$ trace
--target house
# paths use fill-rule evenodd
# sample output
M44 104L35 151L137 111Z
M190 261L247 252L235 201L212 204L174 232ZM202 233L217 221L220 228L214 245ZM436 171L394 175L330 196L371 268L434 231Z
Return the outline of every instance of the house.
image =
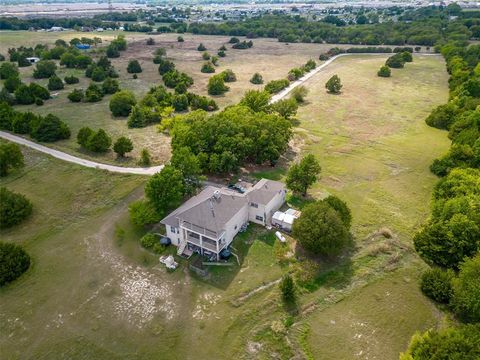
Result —
M40 58L36 57L27 57L26 59L31 63L33 64L38 62L39 60L40 62Z
M178 254L190 255L194 252L218 260L220 252L229 246L238 233L249 221L262 225L271 225L272 215L285 203L286 189L284 183L263 179L242 193L226 188L220 188L212 186L208 186L197 195L191 198L163 219L161 223L165 225L167 235L178 249Z

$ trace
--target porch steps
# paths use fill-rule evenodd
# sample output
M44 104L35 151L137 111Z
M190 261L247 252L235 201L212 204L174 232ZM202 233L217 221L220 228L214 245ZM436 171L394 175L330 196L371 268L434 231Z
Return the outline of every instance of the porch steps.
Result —
M179 256L181 256L183 253L187 245L187 242L186 241L182 241L179 245L178 247L177 254Z

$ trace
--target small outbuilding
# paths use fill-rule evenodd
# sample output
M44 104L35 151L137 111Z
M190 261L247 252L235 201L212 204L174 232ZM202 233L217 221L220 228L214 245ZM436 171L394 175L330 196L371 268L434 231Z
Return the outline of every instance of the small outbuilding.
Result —
M38 62L39 60L40 62L40 58L36 57L27 57L26 59L31 63L33 64Z
M290 232L292 229L294 221L300 216L301 212L294 209L289 209L285 212L277 211L273 214L272 219L272 225L282 230Z

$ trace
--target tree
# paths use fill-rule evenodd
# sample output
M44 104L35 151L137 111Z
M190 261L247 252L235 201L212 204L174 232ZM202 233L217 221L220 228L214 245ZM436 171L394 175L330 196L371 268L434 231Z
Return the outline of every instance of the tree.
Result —
M82 146L82 147L87 148L89 138L94 134L94 132L91 128L87 127L83 127L78 131L77 136L77 143Z
M185 193L189 194L194 192L193 191L200 186L200 177L201 171L200 162L197 156L194 155L191 150L187 147L184 147L177 149L173 152L171 160L171 165L177 169L181 172L184 180Z
M108 58L116 58L120 57L120 53L118 49L114 46L112 46L112 44L108 46L106 50L106 54Z
M291 93L291 97L296 100L297 103L303 103L305 100L305 98L308 94L308 89L304 86L301 85L294 88Z
M73 76L66 76L64 79L65 83L68 84L75 84L79 83L79 78L72 75Z
M350 229L351 225L352 217L351 212L347 205L344 201L337 197L333 195L331 195L326 198L323 201L336 211L347 229Z
M295 303L296 299L296 297L295 286L293 278L288 273L283 276L279 286L282 294L282 298L285 303L290 304Z
M163 60L159 63L159 67L158 70L160 75L163 75L175 69L175 64L172 62L167 60Z
M0 103L4 103L10 106L15 104L15 97L6 90L8 89L2 88L0 91ZM1 123L1 119L0 121Z
M93 133L88 139L87 144L87 149L94 152L106 152L110 147L112 142L111 138L103 129L99 129L98 131Z
M171 165L166 165L162 170L151 177L148 181L145 188L145 193L147 197L159 214L163 216L168 210L177 207L180 203L185 193L184 180L181 171L175 168Z
M325 85L329 93L334 94L338 94L340 93L343 86L339 77L337 76L339 75L333 75L327 82Z
M67 125L56 116L49 114L44 117L39 117L39 120L35 122L32 126L31 137L38 141L45 142L53 142L59 140L67 139L71 136L70 130Z
M215 72L215 68L211 62L206 62L202 65L201 70L201 72L204 73L213 73Z
M17 88L22 85L21 79L17 76L11 76L5 80L3 84L5 89L10 93L14 93Z
M133 149L133 145L132 141L128 138L123 136L119 138L118 138L113 147L114 152L118 154L121 158L122 157L127 153L132 151Z
M66 97L72 102L80 102L84 99L85 95L82 89L75 89Z
M287 174L286 183L287 187L291 190L297 193L300 193L305 196L309 187L314 184L317 180L321 170L321 168L318 162L312 154L308 154L298 163L292 165L289 169Z
M101 101L104 95L102 90L97 84L93 83L91 83L87 89L85 93L85 100L88 102L97 102Z
M408 51L403 51L405 52L400 53L402 58L404 62L411 62L413 61L413 57L412 53Z
M278 101L273 104L272 103L271 109L275 112L279 114L281 116L287 119L289 119L294 116L296 115L298 109L298 105L297 101L293 98L288 98L290 99L283 99Z
M272 94L275 94L279 92L285 88L289 86L290 83L288 79L281 79L279 80L273 80L266 84L264 90Z
M267 91L253 90L248 90L240 102L240 104L248 107L255 112L261 112L259 111L267 112L270 106L269 103L271 96Z
M184 42L184 38L182 36L178 36L177 38L177 42Z
M131 74L141 73L142 71L142 69L138 60L134 59L132 60L130 60L127 67L127 72Z
M26 197L21 194L15 193L11 191L4 187L0 187L0 229L7 228L16 225L20 223L31 215L32 211L32 204Z
M150 201L137 201L129 204L129 211L131 220L134 225L139 226L143 226L156 223L160 221L161 217L153 206Z
M18 245L11 243L0 242L0 287L5 285L13 281L22 275L26 271L27 271L30 265L30 258L23 248Z
M198 47L197 48L198 51L202 51L202 52L207 50L207 48L202 44L204 43L200 43Z
M462 320L469 322L480 322L480 255L477 255L470 259L466 259L459 267L460 270L457 278L453 280L453 293L452 304L455 312Z
M144 148L145 149L142 149L140 156L139 165L144 166L149 166L151 163L151 159L150 154L148 150Z
M114 94L111 99L109 105L110 110L113 116L122 116L124 117L129 116L133 107L136 105L136 101L135 97L133 93L127 90L123 90Z
M389 67L385 65L383 67L382 65L377 73L377 75L380 77L390 77L391 75L391 71Z
M26 112L22 113L17 113L12 122L12 131L18 134L28 134L31 132L32 124L33 124L38 121L38 116L31 112Z
M147 39L146 44L147 45L152 46L150 45L155 45L155 41L154 39L150 37L150 38Z
M48 90L42 86L36 83L32 82L31 84L30 82L29 89L30 93L36 98L42 99L43 100L47 100L50 98L50 94Z
M103 68L96 66L95 65L91 74L91 79L96 82L101 82L105 80L107 76L106 72Z
M14 93L16 102L19 104L26 105L33 104L35 101L35 97L32 93L30 87L24 84L22 84L16 89Z
M262 75L258 73L254 73L251 79L250 78L250 83L260 85L258 84L263 84L263 79Z
M177 94L179 95L174 95L172 98L172 106L174 107L175 111L178 111L179 112L188 110L188 106L189 104L187 95L183 94Z
M350 242L351 238L349 233L343 222L337 212L325 202L318 201L305 206L300 217L293 223L293 235L304 249L314 254L328 256L338 255Z
M426 271L422 274L421 283L421 289L424 294L433 300L440 303L448 304L452 296L452 282L455 275L452 270L444 270L440 268L433 268Z
M4 176L8 175L9 171L15 168L24 167L24 158L19 146L17 144L8 142L9 143L0 143L0 176Z
M63 81L56 75L52 75L49 79L48 84L48 90L52 91L59 90L63 89L64 87Z
M0 65L0 79L7 79L10 77L15 76L19 77L19 72L17 66L14 64L9 62L5 62Z
M33 77L37 79L48 78L55 74L57 67L54 61L48 60L42 60L36 63L36 67L33 73Z
M120 90L119 84L117 80L116 79L108 78L102 83L102 90L104 94L114 94Z
M400 354L400 360L426 360L439 359L477 360L480 356L480 325L463 325L458 327L448 327L438 330L430 330L422 334L416 333L412 338L409 347L405 353Z
M225 85L223 75L219 74L214 76L210 77L208 84L208 94L213 95L221 95L228 91L229 87Z

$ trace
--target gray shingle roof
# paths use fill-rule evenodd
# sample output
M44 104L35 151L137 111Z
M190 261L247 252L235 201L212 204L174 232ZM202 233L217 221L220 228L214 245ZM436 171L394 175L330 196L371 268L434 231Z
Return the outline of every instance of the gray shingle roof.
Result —
M285 185L280 182L266 179L262 179L258 182L257 182L251 190L246 193L250 201L259 204L265 205L269 203L275 196L277 194L281 191L285 190Z

